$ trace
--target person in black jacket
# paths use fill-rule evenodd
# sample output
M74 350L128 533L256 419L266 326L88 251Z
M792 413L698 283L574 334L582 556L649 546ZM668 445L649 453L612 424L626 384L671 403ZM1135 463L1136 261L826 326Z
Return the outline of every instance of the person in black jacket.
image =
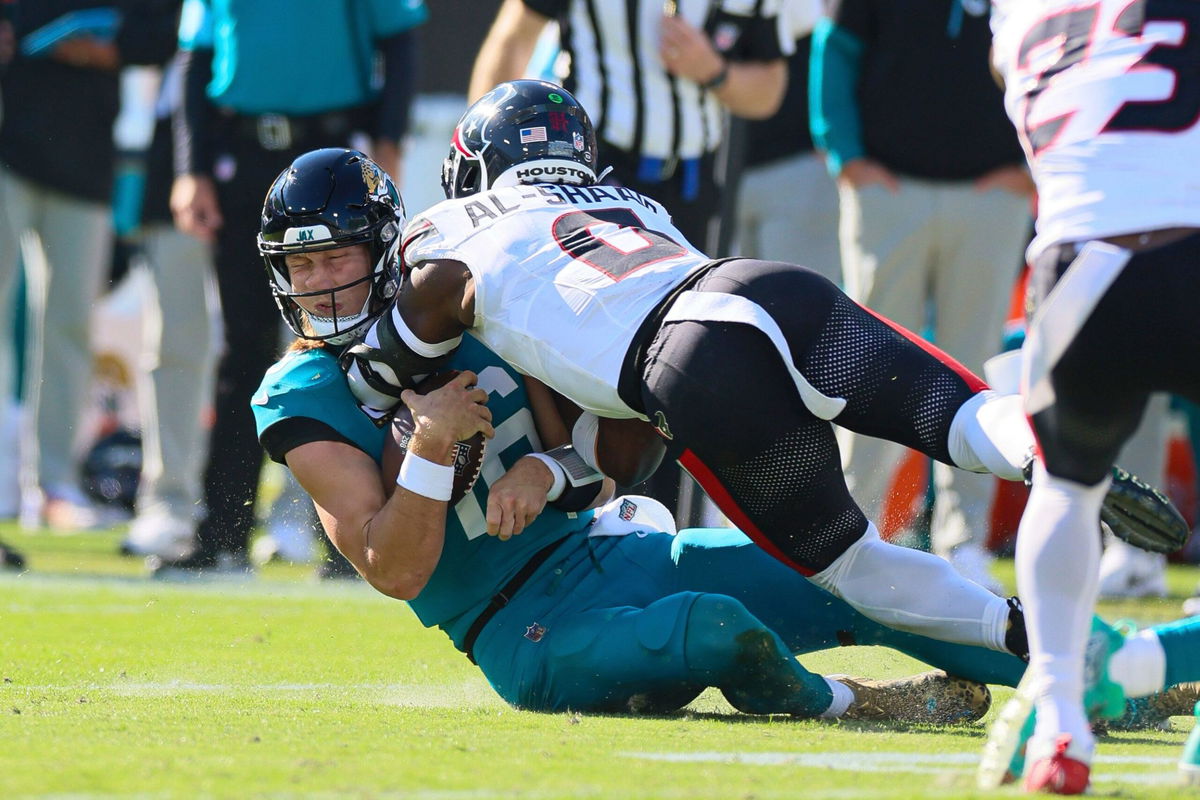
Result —
M29 337L23 397L27 413L21 472L23 523L30 528L46 524L58 528L90 527L99 520L79 489L73 447L91 370L88 330L89 313L105 282L112 237L110 201L114 170L113 124L119 108L119 70L123 65L164 63L174 50L174 27L179 0L43 0L11 4L14 55L0 79L4 108L0 136L0 302L11 302L20 255L25 265L29 307Z

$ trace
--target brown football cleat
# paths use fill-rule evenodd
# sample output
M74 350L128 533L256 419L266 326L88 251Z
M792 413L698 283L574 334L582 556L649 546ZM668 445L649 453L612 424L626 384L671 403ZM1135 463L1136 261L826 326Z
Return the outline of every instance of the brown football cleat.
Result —
M1093 730L1099 732L1105 730L1129 731L1155 729L1170 729L1169 718L1176 716L1191 716L1196 703L1200 700L1200 682L1185 682L1147 696L1127 700L1125 715L1113 720L1100 720L1093 723Z
M943 671L937 670L894 680L874 680L838 675L828 676L853 690L855 698L840 719L937 724L960 724L973 722L983 717L990 707L991 693L985 684L949 675Z

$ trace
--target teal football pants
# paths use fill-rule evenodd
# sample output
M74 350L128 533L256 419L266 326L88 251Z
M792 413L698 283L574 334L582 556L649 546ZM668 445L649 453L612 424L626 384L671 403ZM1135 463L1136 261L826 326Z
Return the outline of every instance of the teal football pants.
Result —
M685 705L707 686L718 686L734 706L749 713L786 713L817 716L829 707L832 696L823 678L804 669L792 656L840 645L884 645L956 674L988 683L1015 685L1025 666L1017 657L981 648L947 643L892 630L871 621L765 553L739 532L725 529L687 529L675 537L659 534L570 539L485 627L474 647L475 658L497 692L511 704L532 710L664 711Z

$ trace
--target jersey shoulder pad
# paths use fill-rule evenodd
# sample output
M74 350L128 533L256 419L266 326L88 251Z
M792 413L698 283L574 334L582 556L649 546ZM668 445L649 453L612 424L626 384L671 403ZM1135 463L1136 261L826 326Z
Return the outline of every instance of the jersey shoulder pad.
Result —
M271 425L287 419L301 417L322 421L371 453L371 442L380 436L373 423L358 408L334 355L323 349L290 352L267 371L259 388L252 397L251 404L259 437Z
M304 350L294 350L287 353L278 361L268 368L260 385L260 392L254 396L257 397L264 392L278 394L302 388L312 389L338 379L342 377L336 358L332 354L321 348Z
M406 227L402 239L402 249L405 263L410 266L426 261L441 259L450 259L459 260L455 244L460 237L454 224L454 217L451 204L458 201L443 201L413 218Z

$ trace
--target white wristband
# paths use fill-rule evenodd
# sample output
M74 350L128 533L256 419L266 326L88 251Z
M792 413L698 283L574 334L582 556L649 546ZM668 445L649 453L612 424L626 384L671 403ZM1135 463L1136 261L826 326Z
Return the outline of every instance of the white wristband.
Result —
M403 459L396 480L397 485L409 491L434 500L449 501L453 492L454 466L435 463L408 451Z
M544 463L551 472L553 476L553 482L546 494L547 502L552 502L558 499L562 494L567 484L567 475L565 470L559 463L549 456L542 453L529 453L528 456L532 457Z
M597 463L596 449L598 436L599 417L592 413L584 411L577 420L572 431L572 444L580 458L588 465L599 472L599 467Z

